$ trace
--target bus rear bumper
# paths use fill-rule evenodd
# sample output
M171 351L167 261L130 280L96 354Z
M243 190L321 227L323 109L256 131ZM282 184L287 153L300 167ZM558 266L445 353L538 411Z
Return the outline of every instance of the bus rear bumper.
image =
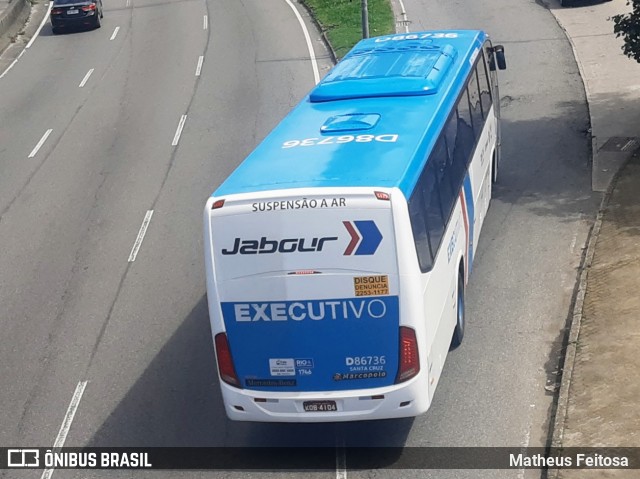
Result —
M317 422L339 422L411 417L425 413L430 406L427 382L420 375L407 383L383 388L343 391L292 393L276 393L237 389L225 384L221 384L227 417L235 421L312 423ZM305 410L304 404L315 401L335 401L336 411L309 412Z

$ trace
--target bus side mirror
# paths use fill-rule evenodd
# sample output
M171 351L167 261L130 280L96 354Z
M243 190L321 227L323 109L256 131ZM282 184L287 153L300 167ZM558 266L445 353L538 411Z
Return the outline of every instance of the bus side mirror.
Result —
M497 45L493 48L496 59L498 68L501 70L505 70L506 68L506 61L504 53L504 47L501 45Z

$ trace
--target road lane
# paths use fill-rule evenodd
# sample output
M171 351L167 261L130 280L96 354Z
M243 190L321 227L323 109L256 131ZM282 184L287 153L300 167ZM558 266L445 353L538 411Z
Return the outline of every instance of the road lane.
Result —
M219 433L228 427L219 396L204 294L201 211L207 196L277 122L300 100L315 82L303 33L289 6L284 1L266 7L259 2L215 2L212 15L198 2L136 2L114 41L106 21L102 48L114 48L111 55L96 64L94 51L56 52L57 71L48 76L77 92L90 67L95 70L81 91L92 94L77 101L56 94L45 108L38 102L6 105L2 114L20 110L23 124L32 126L31 116L53 117L52 111L68 107L67 122L53 142L57 127L39 152L42 162L6 209L0 228L0 244L8 254L0 259L3 275L2 299L13 348L2 348L3 364L29 363L25 371L7 371L5 382L23 382L5 395L19 417L9 409L0 429L12 443L52 444L77 381L88 381L65 445L190 444L246 444L244 436ZM38 80L36 68L46 69L52 43L38 41L38 55L11 72L17 97L22 94L27 76ZM127 262L146 210L155 211L134 262ZM204 55L199 79L194 76L192 59ZM178 142L172 142L180 116L187 115ZM77 38L77 33L46 40ZM320 56L326 70L329 55ZM16 167L16 176L30 173ZM183 409L188 413L183 418L174 413ZM206 14L208 30L201 27Z
M32 46L19 62L0 82L3 94L0 100L0 117L6 119L0 132L0 164L4 172L0 179L0 215L4 214L9 206L42 163L42 159L25 161L41 135L50 128L55 129L47 147L53 147L79 110L95 93L95 86L78 90L78 85L89 68L97 69L94 79L104 73L104 68L118 52L117 44L103 49L104 37L101 31L82 32L81 41L71 35L50 36L50 26L47 22L36 47ZM101 51L100 57L96 57L95 51Z
M257 8L257 3L245 2L244 9L238 11L236 2L226 1L215 4L217 14L209 17L211 36L198 85L188 110L188 118L163 188L153 206L154 214L140 253L128 272L88 375L92 380L70 439L80 444L159 445L245 445L243 441L232 441L235 425L226 421L220 398L206 307L202 258L202 207L211 192L260 140L313 85L313 76L304 42L283 42L281 35L303 38L297 23L284 21L293 18L286 4L272 4L270 9Z
M1 188L3 212L0 224L0 243L3 253L0 259L0 302L3 306L0 358L5 386L0 393L5 408L0 429L2 444L52 444L74 387L84 377L127 268L127 259L144 215L157 196L175 155L171 143L177 121L190 103L195 81L189 56L204 49L207 37L198 27L204 8L185 10L177 3L143 6L139 12L105 12L110 21L123 20L117 41L109 42L108 21L101 30L41 38L2 81L1 115L11 119L2 144L7 146L0 158L8 176L3 175ZM34 159L38 164L26 163L28 154L48 123L57 125ZM90 67L95 69L90 81L80 90L77 84ZM171 27L176 36L155 38L158 29ZM20 163L15 159L19 150L25 150ZM25 135L34 139L26 143Z

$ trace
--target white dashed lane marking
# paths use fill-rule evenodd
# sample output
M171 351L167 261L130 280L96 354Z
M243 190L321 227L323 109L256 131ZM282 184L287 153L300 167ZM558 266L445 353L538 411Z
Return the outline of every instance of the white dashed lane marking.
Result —
M29 155L28 158L32 158L36 155L39 150L43 145L51 133L52 133L52 129L48 129L37 144L33 149Z
M153 214L153 210L148 210L146 213L137 237L127 262L134 262L136 258L143 241L145 235Z
M87 82L94 71L93 67L92 69L89 70L79 85L80 88L83 88Z
M177 146L187 117L187 115L182 115L181 119L180 120L175 134L172 142L172 146Z

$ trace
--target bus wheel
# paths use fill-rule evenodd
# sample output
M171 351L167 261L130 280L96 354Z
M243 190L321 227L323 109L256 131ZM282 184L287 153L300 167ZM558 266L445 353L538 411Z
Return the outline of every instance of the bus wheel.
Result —
M456 315L456 323L451 343L452 349L457 348L462 342L464 336L465 324L465 303L464 280L464 275L461 271L458 276L457 300Z

